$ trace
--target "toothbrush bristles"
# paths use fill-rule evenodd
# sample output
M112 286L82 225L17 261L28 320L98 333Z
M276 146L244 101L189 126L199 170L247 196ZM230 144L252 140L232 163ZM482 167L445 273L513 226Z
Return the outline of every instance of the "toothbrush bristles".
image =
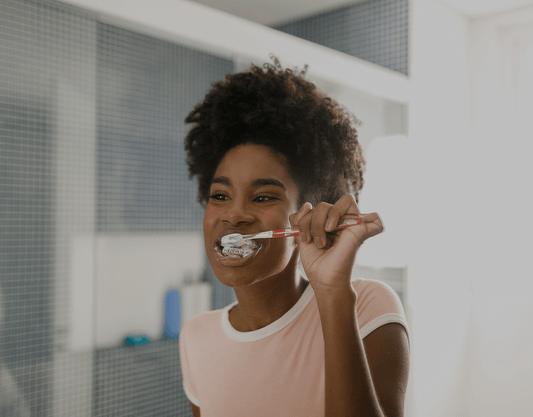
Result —
M241 243L243 239L241 234L237 233L233 233L222 237L221 241L221 245L224 246L234 245L238 245Z

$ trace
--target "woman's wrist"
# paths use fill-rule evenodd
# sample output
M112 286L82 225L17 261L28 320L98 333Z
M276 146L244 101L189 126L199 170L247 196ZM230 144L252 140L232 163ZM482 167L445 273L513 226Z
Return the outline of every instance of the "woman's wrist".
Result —
M319 307L331 307L347 305L351 307L355 305L357 298L357 294L352 285L351 280L346 283L341 283L334 285L325 285L321 283L311 283Z

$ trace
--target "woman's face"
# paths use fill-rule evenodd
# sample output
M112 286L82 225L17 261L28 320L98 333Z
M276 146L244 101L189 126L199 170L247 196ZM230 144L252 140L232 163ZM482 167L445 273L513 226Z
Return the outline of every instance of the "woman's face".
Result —
M297 211L298 189L291 177L284 158L274 153L266 146L250 144L238 146L228 151L218 166L210 190L210 196L206 209L203 222L204 240L207 257L217 277L223 284L233 287L245 287L275 275L284 274L295 274L297 255L294 238L258 239L259 247L247 256L241 257L231 257L223 254L220 245L221 237L233 233L247 234L290 227L288 218L291 213Z

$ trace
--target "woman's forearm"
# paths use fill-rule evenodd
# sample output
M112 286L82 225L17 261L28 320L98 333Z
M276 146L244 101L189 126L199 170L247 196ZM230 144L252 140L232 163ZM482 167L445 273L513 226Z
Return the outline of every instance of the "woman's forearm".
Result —
M316 293L323 332L325 348L325 408L327 417L356 417L384 417L373 383L362 340L359 333L355 308L356 294L350 284L349 289L328 291Z

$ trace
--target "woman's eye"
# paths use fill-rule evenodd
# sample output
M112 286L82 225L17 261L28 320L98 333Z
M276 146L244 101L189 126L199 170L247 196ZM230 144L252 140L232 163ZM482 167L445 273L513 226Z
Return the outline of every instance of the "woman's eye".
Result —
M228 197L226 195L218 193L214 193L210 194L210 199L212 199L218 201L223 201L227 199Z
M274 200L278 200L277 199L276 197L269 196L265 196L261 195L254 198L254 201L257 202L262 203Z

